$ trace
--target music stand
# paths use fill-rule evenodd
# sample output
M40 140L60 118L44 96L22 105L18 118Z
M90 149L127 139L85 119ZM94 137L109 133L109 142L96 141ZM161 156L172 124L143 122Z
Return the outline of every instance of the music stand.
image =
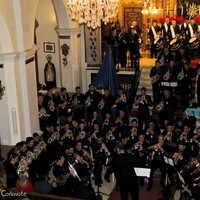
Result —
M97 191L95 193L96 195L96 199L99 200L103 200L102 195L106 196L110 196L108 194L104 193L99 190L100 188L101 187L97 186Z

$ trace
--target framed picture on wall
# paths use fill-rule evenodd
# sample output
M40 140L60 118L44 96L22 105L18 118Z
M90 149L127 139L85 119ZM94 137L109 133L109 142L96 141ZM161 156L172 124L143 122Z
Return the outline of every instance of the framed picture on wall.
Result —
M44 52L47 53L55 53L55 43L45 42L43 44L44 48Z

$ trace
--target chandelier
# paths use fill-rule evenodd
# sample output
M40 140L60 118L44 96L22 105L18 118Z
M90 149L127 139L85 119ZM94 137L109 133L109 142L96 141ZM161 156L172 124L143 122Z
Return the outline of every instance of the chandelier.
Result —
M143 3L143 8L141 12L143 15L157 15L159 13L160 9L157 9L155 5L153 5L152 0L144 0Z
M69 14L72 20L78 21L79 25L85 23L87 26L93 28L91 29L96 29L96 28L101 26L101 20L105 24L107 24L111 19L115 18L118 12L118 4L120 0L66 0L66 4L69 11Z

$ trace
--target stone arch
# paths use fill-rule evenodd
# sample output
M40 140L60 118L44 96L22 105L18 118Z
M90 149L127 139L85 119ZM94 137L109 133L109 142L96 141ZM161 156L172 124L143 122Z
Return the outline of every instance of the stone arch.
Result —
M4 18L0 12L0 36L1 34L0 41L0 54L3 54L8 52L12 52L13 50L13 46L9 30L5 21Z

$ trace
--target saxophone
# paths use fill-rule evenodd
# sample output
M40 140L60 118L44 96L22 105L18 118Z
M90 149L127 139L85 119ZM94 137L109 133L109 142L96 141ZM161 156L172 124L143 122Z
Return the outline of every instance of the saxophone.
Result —
M162 101L156 106L156 110L159 111L163 110L164 108L164 101Z
M180 81L184 79L185 75L183 69L183 67L180 73L179 71L178 78L179 82Z

